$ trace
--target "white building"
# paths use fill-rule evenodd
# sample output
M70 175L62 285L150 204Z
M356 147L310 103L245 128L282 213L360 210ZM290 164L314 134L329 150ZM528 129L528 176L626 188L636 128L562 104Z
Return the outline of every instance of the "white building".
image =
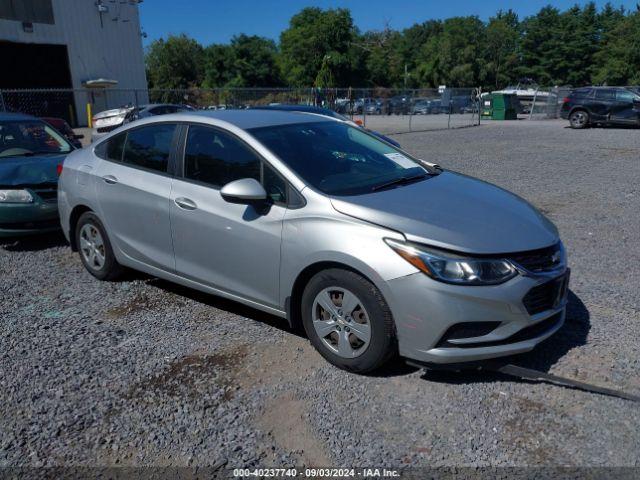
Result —
M0 85L6 106L12 103L18 105L13 108L40 115L63 116L78 125L87 125L87 103L92 103L93 112L135 101L142 103L147 101L146 82L138 5L143 0L0 0ZM31 95L6 92L7 89L53 89L74 89L75 93L61 92L46 97L44 93ZM28 111L44 109L52 111Z

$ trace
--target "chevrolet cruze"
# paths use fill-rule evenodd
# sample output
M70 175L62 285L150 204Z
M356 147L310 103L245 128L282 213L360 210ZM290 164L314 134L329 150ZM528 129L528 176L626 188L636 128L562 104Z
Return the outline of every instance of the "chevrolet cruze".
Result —
M564 322L569 274L564 249L555 227L528 202L500 188L416 158L370 134L338 120L307 113L249 110L174 114L137 121L116 130L90 148L73 152L65 161L57 193L62 229L88 271L100 280L114 280L126 267L243 303L284 318L294 327L302 326L315 347L331 364L359 373L375 370L396 354L426 365L468 362L529 351L560 328Z

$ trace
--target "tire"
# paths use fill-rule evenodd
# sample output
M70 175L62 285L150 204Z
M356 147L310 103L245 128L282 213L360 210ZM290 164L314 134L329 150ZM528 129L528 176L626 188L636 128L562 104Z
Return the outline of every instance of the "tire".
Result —
M587 111L583 110L574 110L569 116L570 126L575 129L582 129L586 128L589 124L590 119Z
M390 309L378 289L366 279L354 272L341 269L328 269L317 274L309 281L303 293L301 305L303 326L312 344L321 355L332 364L344 370L359 373L366 373L377 369L397 354L397 346L394 323ZM332 317L321 303L336 312L336 316ZM350 310L342 311L344 299L349 303L345 306ZM327 300L334 303L328 305Z
M122 275L124 269L117 261L114 254L108 237L102 224L96 215L92 212L86 212L80 216L76 225L75 238L81 260L88 272L95 277L101 280L111 281L116 279Z

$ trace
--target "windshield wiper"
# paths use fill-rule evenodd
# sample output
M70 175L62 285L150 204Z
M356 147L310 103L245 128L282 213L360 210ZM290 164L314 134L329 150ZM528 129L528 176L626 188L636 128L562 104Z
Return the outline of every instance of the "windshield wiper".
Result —
M372 187L371 191L377 191L381 190L398 185L405 185L417 181L421 180L427 177L428 175L424 173L416 175L410 176L405 176L399 177L384 183Z

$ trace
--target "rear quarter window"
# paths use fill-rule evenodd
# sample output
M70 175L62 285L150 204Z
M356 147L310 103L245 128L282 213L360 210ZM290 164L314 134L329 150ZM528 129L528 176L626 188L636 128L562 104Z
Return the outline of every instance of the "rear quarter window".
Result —
M95 147L95 154L100 158L111 161L122 162L122 157L123 149L126 137L126 132L114 136Z

